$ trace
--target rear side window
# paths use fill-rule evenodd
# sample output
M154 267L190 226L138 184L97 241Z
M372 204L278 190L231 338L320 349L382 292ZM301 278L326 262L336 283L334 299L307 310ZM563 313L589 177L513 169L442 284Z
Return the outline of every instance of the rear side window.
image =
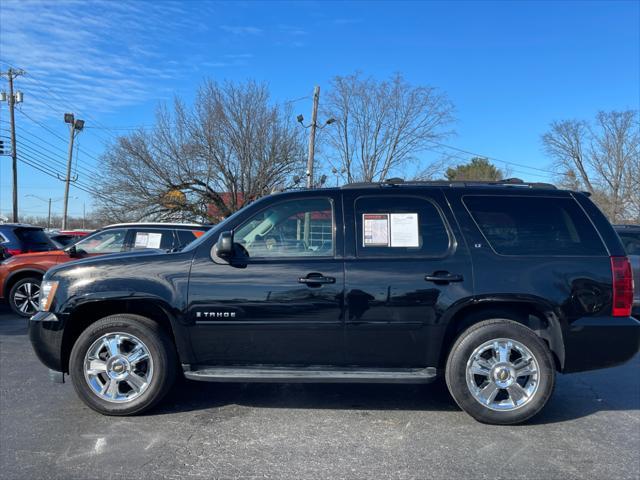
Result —
M361 197L355 201L357 252L358 257L413 257L417 256L436 257L445 255L449 249L450 241L447 229L440 213L435 205L430 201L421 197L399 196L385 196L381 197Z
M636 233L626 232L619 232L618 233L621 240L624 246L627 255L640 255L640 232Z
M30 228L19 228L15 230L15 234L21 243L22 249L31 252L46 251L50 250L53 246L45 232L43 230Z
M174 240L174 234L172 229L146 229L140 228L133 230L133 238L131 246L133 250L138 250L150 248L157 249L168 250L173 248Z
M555 256L559 255L574 256L584 255L589 256L606 255L606 250L594 227L580 207L572 198L564 198L517 196L490 196L464 196L463 201L483 234L496 253L504 255L534 255Z
M178 242L177 247L183 247L187 245L207 232L200 230L187 230L177 229L176 232L178 238Z

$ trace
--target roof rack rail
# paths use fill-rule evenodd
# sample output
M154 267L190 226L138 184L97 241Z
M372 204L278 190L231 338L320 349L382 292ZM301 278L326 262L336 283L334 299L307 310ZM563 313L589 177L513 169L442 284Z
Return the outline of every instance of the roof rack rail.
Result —
M558 189L555 185L549 183L537 182L525 182L518 178L511 178L495 181L475 181L471 180L459 181L440 180L426 181L406 181L401 178L391 178L380 182L359 182L347 184L341 187L344 189L374 187L389 187L412 186L429 186L452 187L476 187L493 186L514 187L544 189Z

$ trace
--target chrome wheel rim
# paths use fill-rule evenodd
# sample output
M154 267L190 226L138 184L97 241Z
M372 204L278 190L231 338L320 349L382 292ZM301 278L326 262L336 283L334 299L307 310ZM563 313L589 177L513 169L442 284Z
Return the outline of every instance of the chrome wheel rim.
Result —
M32 314L38 311L40 290L40 285L35 283L27 282L18 286L15 291L13 297L13 301L17 309L24 314Z
M116 332L103 335L90 346L86 353L84 361L84 372L85 378L93 393L100 398L106 401L116 403L123 403L130 402L141 396L148 388L153 377L153 361L149 349L139 338L127 333Z
M510 339L500 338L485 342L474 350L467 363L466 372L467 385L474 399L487 408L498 411L510 411L520 408L529 403L536 393L539 385L539 368L538 361L530 350L520 342Z

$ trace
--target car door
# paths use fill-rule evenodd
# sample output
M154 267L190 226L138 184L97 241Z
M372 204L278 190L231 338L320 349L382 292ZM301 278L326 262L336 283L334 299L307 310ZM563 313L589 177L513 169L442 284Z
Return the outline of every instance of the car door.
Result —
M417 367L436 366L444 329L443 315L447 308L472 293L472 269L468 250L461 238L440 189L422 188L403 193L396 190L381 190L379 194L359 193L356 188L345 194L344 201L347 237L345 264L345 289L346 303L345 326L346 348L349 364L376 367Z
M217 237L201 245L195 255L190 277L187 320L191 327L191 341L198 363L208 365L338 365L344 363L343 325L342 321L344 277L342 251L342 230L335 227L343 224L339 196L324 194L316 197L282 198L274 197L273 202L261 203L259 208L233 225L234 241L240 257L227 263L211 253Z

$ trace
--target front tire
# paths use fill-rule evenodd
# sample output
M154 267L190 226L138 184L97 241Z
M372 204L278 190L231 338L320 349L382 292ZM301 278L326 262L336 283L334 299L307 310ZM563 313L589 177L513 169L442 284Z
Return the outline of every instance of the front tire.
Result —
M38 277L28 277L19 280L14 284L10 290L8 299L10 308L17 314L23 317L29 317L33 315L38 311L39 305L39 301L40 287L42 279Z
M176 355L174 345L162 327L152 320L138 315L119 314L103 318L90 325L78 338L72 349L69 362L69 371L75 390L82 401L94 410L105 415L125 416L138 414L153 407L167 394L176 377Z
M536 415L545 405L551 396L555 383L555 371L553 359L548 347L532 330L514 321L506 319L492 319L474 325L462 333L455 343L449 354L445 374L446 382L450 392L457 404L466 412L480 422L491 424L505 425L521 423Z

